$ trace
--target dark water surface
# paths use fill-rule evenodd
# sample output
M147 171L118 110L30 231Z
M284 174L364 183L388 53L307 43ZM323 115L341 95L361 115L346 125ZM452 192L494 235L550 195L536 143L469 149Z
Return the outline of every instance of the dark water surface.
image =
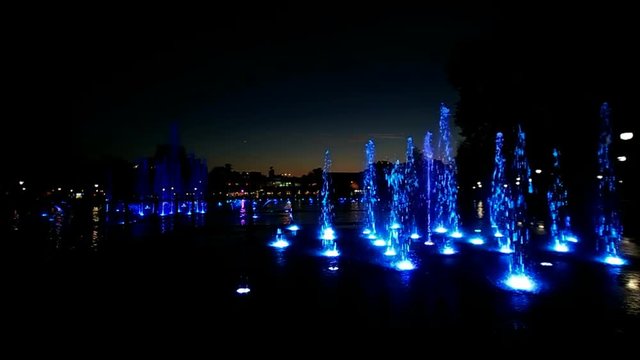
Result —
M328 334L350 328L411 328L423 333L461 337L527 341L563 339L567 337L582 336L612 343L635 338L640 330L640 274L637 243L625 241L622 247L630 264L622 267L611 267L595 261L588 253L555 254L533 247L529 257L532 273L541 285L537 293L519 293L505 290L500 283L507 270L507 255L459 242L459 252L451 256L438 255L434 249L415 241L413 249L418 269L402 273L390 267L387 258L358 233L362 212L345 210L336 212L336 225L342 257L330 259L318 255L317 225L318 213L312 210L296 212L296 221L303 228L295 234L284 231L292 246L283 250L267 246L287 218L277 213L265 214L254 220L237 212L215 210L206 215L144 219L133 224L107 225L97 212L86 220L91 225L74 230L62 219L44 220L9 231L5 237L7 251L3 255L12 303L8 313L17 319L15 329L57 329L63 323L78 329L115 328L131 331L190 328L217 329L262 329L268 333L276 328L291 334L299 330L320 330ZM245 283L250 289L250 294L238 295L235 290ZM553 266L541 266L540 262L550 262Z

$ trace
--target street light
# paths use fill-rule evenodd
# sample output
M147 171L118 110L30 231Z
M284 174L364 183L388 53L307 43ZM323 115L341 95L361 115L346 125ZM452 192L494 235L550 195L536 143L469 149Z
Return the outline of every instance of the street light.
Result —
M632 139L634 135L633 132L624 132L620 134L620 139L623 140L628 140Z

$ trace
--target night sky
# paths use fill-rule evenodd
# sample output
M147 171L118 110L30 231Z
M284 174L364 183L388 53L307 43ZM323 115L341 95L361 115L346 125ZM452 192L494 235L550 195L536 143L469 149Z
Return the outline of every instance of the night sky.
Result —
M11 53L7 85L10 89L8 115L17 129L3 132L3 152L10 167L24 168L26 159L37 168L65 161L119 157L128 160L154 155L155 145L168 142L171 122L179 124L181 142L188 151L207 159L209 167L231 163L234 169L266 172L270 165L279 173L301 175L322 165L324 148L331 149L335 171L361 171L364 162L363 147L368 137L376 140L378 160L403 159L407 136L413 136L420 147L426 130L436 130L440 101L454 106L459 96L449 83L445 69L452 49L459 43L510 30L504 28L505 10L484 4L472 7L450 2L446 5L405 9L323 8L253 8L250 4L183 11L153 8L123 9L43 9L37 14L15 13L19 21L6 45ZM541 18L526 24L545 25Z

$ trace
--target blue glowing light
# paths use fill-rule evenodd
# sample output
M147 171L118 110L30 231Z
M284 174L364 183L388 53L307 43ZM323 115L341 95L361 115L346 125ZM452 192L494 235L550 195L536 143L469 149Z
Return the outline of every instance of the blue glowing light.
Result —
M477 233L481 233L481 229L474 229L474 232Z
M336 239L335 232L332 228L329 227L324 229L322 234L321 237L322 240L331 241L335 240Z
M494 237L499 238L503 237L504 236L500 231L496 231L494 234Z
M416 240L416 239L420 239L421 237L420 235L416 233L412 233L410 236L410 238Z
M560 242L556 242L552 248L553 251L560 252L567 252L569 251L569 247L565 244Z
M324 252L323 255L329 257L338 257L340 254L338 250L336 249L329 249Z
M521 291L528 291L528 292L536 290L536 285L534 281L528 276L523 274L512 274L506 279L504 283L510 288L514 290Z
M395 264L396 269L403 271L406 271L415 269L415 266L411 261L407 260L404 260L400 261Z
M390 227L390 229L394 230L402 228L401 227L401 225L397 223L393 223Z
M510 247L507 245L502 245L499 249L498 251L504 254L510 254L514 252L514 250Z
M373 243L374 246L381 247L386 245L386 241L385 241L382 239L376 239Z
M393 247L388 247L385 252L384 255L389 256L393 256L398 255Z
M448 230L442 226L437 226L439 227L436 227L434 231L437 233L442 234L446 233Z
M428 240L424 242L424 245L428 246L432 246L436 244L433 241L429 240Z
M442 250L441 253L444 255L452 255L456 253L457 252L453 247L449 246L445 246Z
M328 270L332 271L336 271L340 269L339 268L337 265L330 265L328 268Z
M47 217L48 215L48 213L44 212L42 213L41 214L42 217Z
M469 243L473 244L474 245L483 245L485 243L484 239L483 239L479 237L474 237L470 239L469 238Z
M366 237L371 240L376 240L377 238L378 237L374 234L370 234Z
M290 244L287 240L283 239L277 239L277 240L273 242L270 244L272 247L281 248L285 248L289 246Z
M459 231L454 231L451 235L451 237L456 238L462 238L463 236L463 234Z
M627 262L623 259L617 256L609 255L610 256L606 256L602 261L607 264L612 265L619 266L627 264L625 263Z
M549 262L540 262L541 267L542 266L549 267L553 266L553 263Z
M364 229L362 233L362 234L367 235L371 234L372 233L370 229Z
M287 230L292 231L296 231L300 230L299 226L295 224L288 226L287 229Z
M578 238L577 237L572 235L569 235L565 237L565 240L569 242L576 243L578 242Z

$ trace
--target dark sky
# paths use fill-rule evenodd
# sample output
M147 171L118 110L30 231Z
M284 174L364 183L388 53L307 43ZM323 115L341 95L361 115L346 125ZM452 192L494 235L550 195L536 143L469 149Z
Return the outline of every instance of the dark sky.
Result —
M378 159L403 159L407 136L413 136L419 145L426 131L436 129L440 101L454 105L458 96L447 80L445 66L453 45L492 33L503 13L485 4L471 7L448 1L447 5L404 9L334 8L313 7L295 8L256 8L248 3L203 9L111 8L40 8L37 14L18 10L5 47L10 55L8 71L9 106L5 113L16 124L16 130L3 132L3 153L9 155L8 164L17 164L32 158L37 167L72 158L122 157L129 160L152 155L156 144L168 142L171 121L179 124L181 140L187 150L207 159L209 167L231 163L235 169L265 171L272 165L279 172L302 174L322 164L324 148L332 150L334 171L360 171L363 165L363 146L368 137L376 140Z

